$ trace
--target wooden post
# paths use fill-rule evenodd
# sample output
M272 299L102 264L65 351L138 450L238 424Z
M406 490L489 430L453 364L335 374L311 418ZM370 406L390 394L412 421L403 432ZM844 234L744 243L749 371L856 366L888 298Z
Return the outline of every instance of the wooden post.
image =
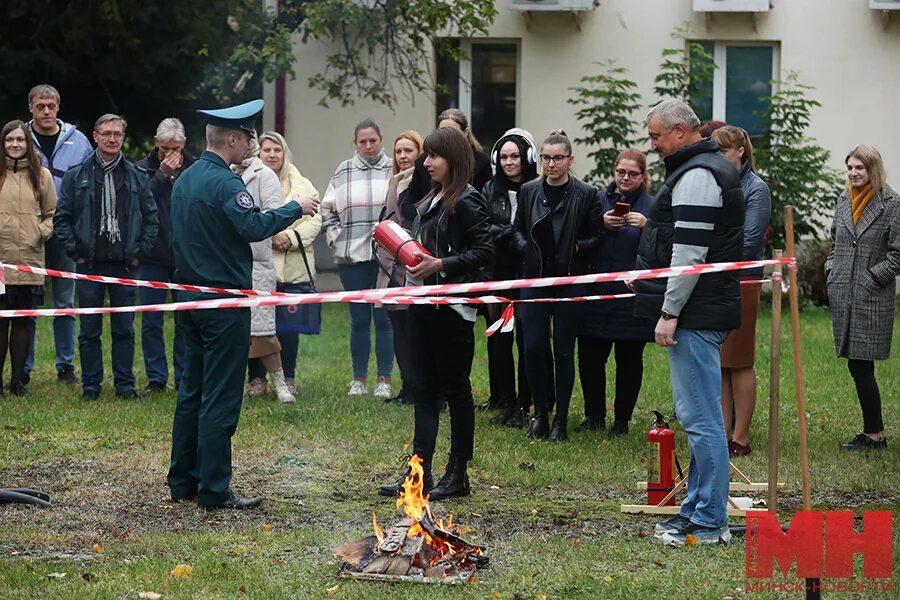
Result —
M774 265L772 287L772 317L769 407L768 484L767 508L773 513L777 513L778 449L778 438L781 344L782 281L779 281L783 272L781 263ZM778 259L783 257L783 251L776 248L773 252L773 258Z
M811 510L810 478L809 473L807 438L807 428L805 408L804 381L800 340L799 295L797 283L797 269L788 268L789 282L789 296L791 316L796 405L799 433L799 446L804 510ZM785 226L787 253L789 257L796 258L794 239L793 214L793 207L785 206ZM821 580L814 578L806 578L806 600L815 600L821 597Z

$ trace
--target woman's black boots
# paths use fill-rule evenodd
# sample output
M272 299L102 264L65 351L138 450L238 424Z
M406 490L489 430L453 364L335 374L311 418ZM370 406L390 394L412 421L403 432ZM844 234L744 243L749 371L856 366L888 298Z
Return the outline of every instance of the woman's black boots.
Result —
M411 468L407 467L403 474L396 480L380 486L379 491L379 495L390 497L399 497L404 482L411 472ZM423 496L428 494L430 490L434 487L433 479L431 471L431 460L423 460L422 466L424 474L423 489Z
M467 473L467 461L462 460L452 455L450 455L444 475L431 490L429 499L433 501L442 500L448 498L459 497L469 495L470 491L470 485Z

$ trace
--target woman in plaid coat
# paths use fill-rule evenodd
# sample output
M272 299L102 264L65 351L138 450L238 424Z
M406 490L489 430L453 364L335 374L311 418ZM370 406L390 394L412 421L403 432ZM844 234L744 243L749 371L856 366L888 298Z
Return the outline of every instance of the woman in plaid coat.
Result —
M848 359L848 367L854 380L863 414L864 431L842 446L846 450L886 449L879 388L875 376L874 361L889 359L893 331L896 296L895 279L900 272L900 197L886 182L882 158L877 149L868 145L859 145L848 154L845 160L848 172L848 187L839 197L831 230L833 245L825 265L825 271L832 317L836 352L838 356Z

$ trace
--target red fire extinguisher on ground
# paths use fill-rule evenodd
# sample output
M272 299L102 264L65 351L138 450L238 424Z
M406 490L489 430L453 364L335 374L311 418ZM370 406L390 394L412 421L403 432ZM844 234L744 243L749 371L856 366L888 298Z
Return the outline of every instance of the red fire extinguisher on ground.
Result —
M675 434L668 426L664 416L654 409L656 420L653 427L647 434L647 451L648 471L647 488L649 505L658 505L674 488L675 480L674 476L675 468ZM663 505L668 506L675 506L675 496L674 495Z
M373 240L386 251L400 264L407 268L417 266L423 260L416 253L428 256L432 255L417 241L412 238L399 224L389 220L383 220L373 230Z

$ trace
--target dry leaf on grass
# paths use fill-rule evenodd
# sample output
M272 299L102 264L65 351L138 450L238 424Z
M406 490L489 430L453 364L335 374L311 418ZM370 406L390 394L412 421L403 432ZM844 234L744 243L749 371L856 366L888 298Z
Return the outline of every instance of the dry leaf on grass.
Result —
M95 553L102 553L104 552L104 548L101 544L97 543L95 543L92 547L92 551Z
M273 530L273 525L269 524L265 524L262 526L262 530L265 532L272 532Z
M685 546L691 547L697 544L697 537L691 534L686 534L684 542Z
M327 595L332 595L336 594L339 590L340 589L340 585L336 585L332 587L331 587L326 590Z
M162 596L161 594L154 592L150 592L144 591L146 592L139 592L138 597L143 600L161 600Z
M191 578L192 572L192 567L187 564L178 564L170 573L171 576L177 578Z

